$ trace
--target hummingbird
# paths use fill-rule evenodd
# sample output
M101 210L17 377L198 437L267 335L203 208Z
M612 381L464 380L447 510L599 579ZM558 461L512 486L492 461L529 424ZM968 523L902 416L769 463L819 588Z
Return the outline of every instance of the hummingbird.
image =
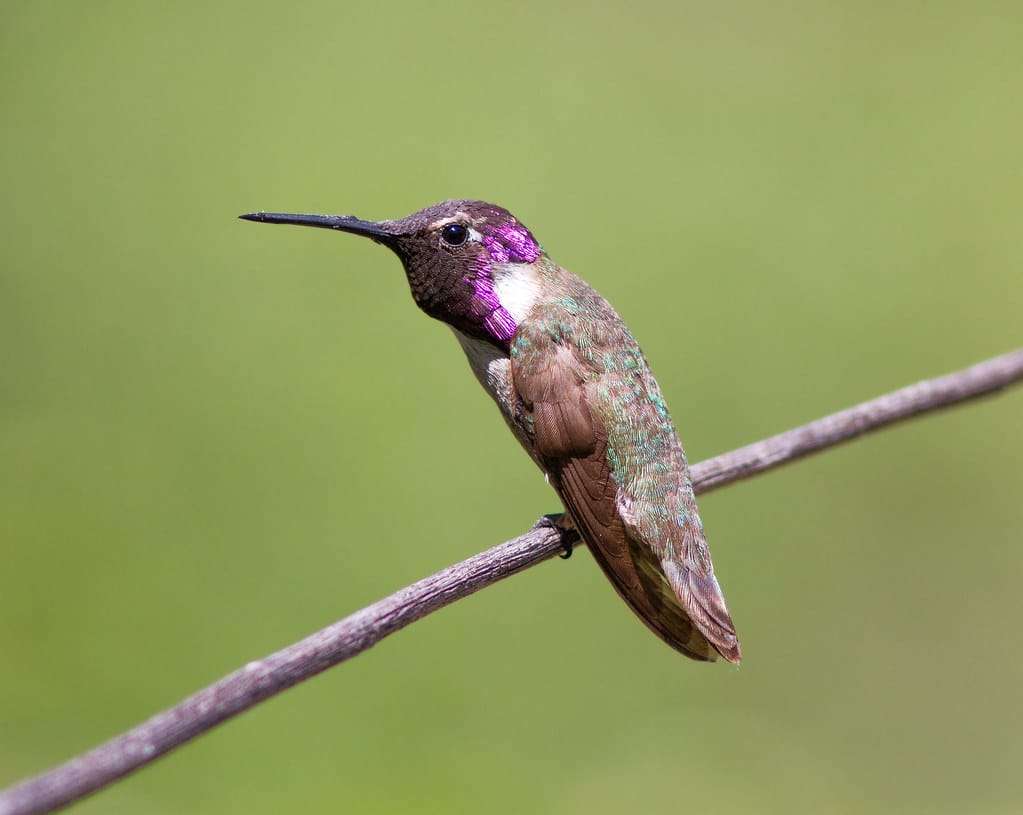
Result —
M700 661L714 661L719 654L734 664L741 660L738 638L715 574L697 506L685 453L661 392L634 337L611 305L591 286L553 261L526 226L503 207L476 200L449 200L396 220L369 221L348 215L314 215L259 212L239 216L244 220L324 228L364 236L394 252L403 264L413 298L421 310L451 327L477 378L498 405L506 423L562 499L566 512L560 524L576 531L623 600L655 634L682 654Z

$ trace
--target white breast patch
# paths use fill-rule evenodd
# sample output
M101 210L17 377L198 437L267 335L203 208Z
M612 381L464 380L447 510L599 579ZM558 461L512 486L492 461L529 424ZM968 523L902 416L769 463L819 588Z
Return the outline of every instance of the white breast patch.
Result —
M504 264L495 264L492 273L494 277L494 291L500 303L519 325L525 321L539 294L540 284L536 270L532 264L520 263L506 263Z

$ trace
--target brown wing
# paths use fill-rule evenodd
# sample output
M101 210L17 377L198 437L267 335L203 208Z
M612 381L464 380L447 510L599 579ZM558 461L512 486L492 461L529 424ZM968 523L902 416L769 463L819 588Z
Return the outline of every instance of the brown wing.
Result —
M588 408L587 386L596 371L572 346L557 344L540 332L533 332L527 345L531 353L512 357L511 373L512 387L519 402L516 420L534 445L534 453L548 474L583 540L622 598L649 627L668 644L693 659L712 661L718 654L692 622L662 572L659 558L649 546L629 535L616 506L618 488L611 475L605 433Z

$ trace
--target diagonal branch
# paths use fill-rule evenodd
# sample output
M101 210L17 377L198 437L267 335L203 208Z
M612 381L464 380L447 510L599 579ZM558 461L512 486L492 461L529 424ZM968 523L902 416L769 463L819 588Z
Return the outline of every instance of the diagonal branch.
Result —
M364 651L388 635L445 606L561 552L566 542L561 531L547 519L542 519L529 532L417 582L268 657L250 663L127 732L59 766L0 792L0 815L24 815L49 812L81 798L142 767L253 706ZM707 492L915 416L991 394L1023 380L1023 348L951 374L915 384L803 426L700 463L692 467L696 492Z

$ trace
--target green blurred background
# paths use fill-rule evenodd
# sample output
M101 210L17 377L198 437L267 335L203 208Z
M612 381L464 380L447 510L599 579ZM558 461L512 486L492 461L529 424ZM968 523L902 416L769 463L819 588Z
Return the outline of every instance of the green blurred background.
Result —
M920 379L958 368L1022 344L1023 15L1017 3L639 3L626 10L575 4L6 3L0 28L0 207L0 786L47 767L121 731L217 678L439 568L517 534L558 503L470 373L450 333L415 310L399 265L388 252L351 236L240 223L235 215L260 208L396 218L445 197L481 197L506 205L527 223L557 260L585 277L614 302L643 344L695 461ZM264 705L79 806L82 813L477 812L599 813L624 811L1017 813L1023 809L1023 659L1020 655L1023 396L1021 392L905 426L707 497L701 503L719 575L743 640L743 667L697 665L670 651L631 616L586 554L545 564L423 621L356 659Z

